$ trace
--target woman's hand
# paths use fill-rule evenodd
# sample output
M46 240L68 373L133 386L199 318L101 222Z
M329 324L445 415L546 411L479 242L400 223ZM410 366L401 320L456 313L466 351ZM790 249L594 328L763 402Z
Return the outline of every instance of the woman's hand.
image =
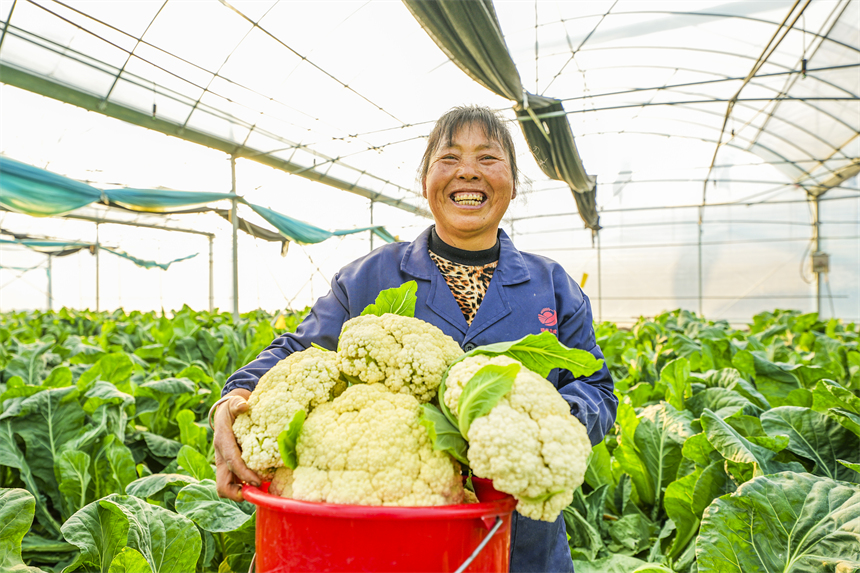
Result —
M220 497L227 498L238 502L243 500L242 487L243 482L258 486L261 482L260 477L246 466L241 457L241 452L232 429L233 422L238 415L248 410L247 398L251 395L248 390L240 389L235 389L228 394L230 398L219 406L214 413L214 444L216 468L216 491Z

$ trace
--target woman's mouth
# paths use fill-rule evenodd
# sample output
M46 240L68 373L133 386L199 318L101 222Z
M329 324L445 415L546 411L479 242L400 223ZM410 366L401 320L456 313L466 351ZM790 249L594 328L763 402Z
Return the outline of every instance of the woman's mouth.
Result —
M451 198L457 205L466 206L479 206L486 201L486 196L480 192L457 192L452 194Z

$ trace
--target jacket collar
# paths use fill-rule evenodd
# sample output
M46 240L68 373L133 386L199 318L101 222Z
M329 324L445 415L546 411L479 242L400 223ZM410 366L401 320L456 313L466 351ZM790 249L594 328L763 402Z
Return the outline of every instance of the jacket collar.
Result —
M504 285L518 284L529 280L530 276L522 255L514 246L511 240L504 231L500 229L500 257L498 266L494 272L494 281L498 275L499 282ZM409 245L404 253L401 263L401 270L409 275L429 281L439 270L428 255L428 243L432 226L426 229Z

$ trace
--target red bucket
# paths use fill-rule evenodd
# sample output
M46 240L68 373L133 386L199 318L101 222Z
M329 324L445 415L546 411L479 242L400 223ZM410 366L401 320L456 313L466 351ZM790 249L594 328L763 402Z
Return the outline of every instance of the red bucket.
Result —
M512 496L495 491L486 479L473 478L480 503L431 507L382 507L332 504L294 500L267 494L268 483L262 489L247 485L242 488L245 499L258 506L256 521L256 569L258 573L371 571L378 572L454 572L465 562L495 528L494 534L465 570L471 572L487 571L498 572L508 571L511 535L510 524L516 501Z

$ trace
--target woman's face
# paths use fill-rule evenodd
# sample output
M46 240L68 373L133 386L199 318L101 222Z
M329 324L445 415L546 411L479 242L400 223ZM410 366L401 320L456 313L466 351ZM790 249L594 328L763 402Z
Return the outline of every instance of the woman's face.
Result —
M496 242L498 226L515 192L510 164L503 148L499 142L488 139L481 127L473 125L463 128L455 134L449 146L447 141L442 141L431 157L427 173L422 183L424 197L428 200L436 225L436 230L440 238L449 245L466 250L481 250L491 248Z

